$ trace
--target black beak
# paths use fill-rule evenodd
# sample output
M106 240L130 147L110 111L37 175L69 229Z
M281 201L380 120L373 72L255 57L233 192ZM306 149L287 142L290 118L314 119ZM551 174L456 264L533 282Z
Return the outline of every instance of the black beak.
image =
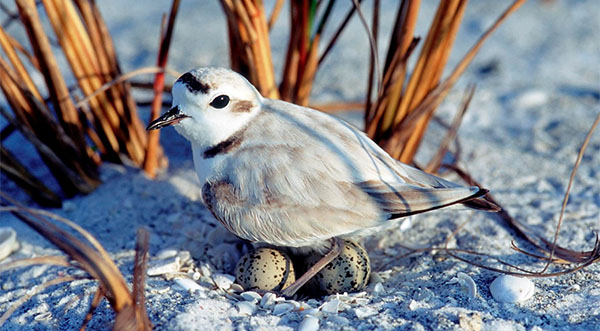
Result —
M167 126L178 123L180 121L185 118L188 118L189 116L182 113L179 106L175 106L158 118L148 124L146 130L153 130L160 129Z

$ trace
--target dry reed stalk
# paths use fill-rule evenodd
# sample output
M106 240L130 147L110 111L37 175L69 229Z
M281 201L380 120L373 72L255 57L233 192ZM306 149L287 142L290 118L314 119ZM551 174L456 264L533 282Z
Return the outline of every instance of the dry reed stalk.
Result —
M56 207L61 207L61 198L53 192L39 180L28 171L7 149L0 145L0 158L3 162L0 162L0 169L4 174L18 185L38 203L43 206Z
M179 0L173 0L167 24L162 26L159 47L159 51L157 57L157 67L163 69L161 72L156 73L153 86L154 96L151 107L151 112L150 119L158 118L162 104L162 96L164 88L164 79L165 77L164 70L166 66L174 25L180 2ZM155 177L160 155L158 154L159 142L159 130L152 130L148 132L148 144L143 167L148 176Z
M146 312L143 292L144 286L144 275L139 274L144 271L147 260L148 241L149 237L146 230L139 230L138 235L138 243L136 247L136 261L134 271L134 293L130 292L121 273L99 242L88 232L76 224L57 215L47 212L24 207L4 193L0 191L0 204L5 206L4 211L10 211L19 219L59 248L78 264L68 262L69 267L83 270L98 281L99 291L109 302L116 314L115 323L115 329L124 330L150 330L151 326ZM49 217L64 224L71 230L84 237L88 243L78 239L71 233L59 227L42 216ZM56 283L66 282L81 278L77 276L68 276L52 280L39 287L40 291L46 287ZM24 261L25 264L32 263L48 263L64 265L65 261L55 257L51 257L46 260L40 258L35 261ZM0 325L4 322L13 310L29 298L24 297L0 318ZM91 310L99 303L99 294L94 299ZM83 329L89 318L85 318Z
M71 1L53 0L42 0L51 23L56 33L59 42L68 60L82 90L85 95L92 93L103 85L102 77L104 76L100 68L100 62L87 32ZM123 121L122 112L116 106L121 104L113 102L107 94L100 94L95 98L90 100L91 108L102 127L102 132L107 140L105 147L109 147L116 160L121 149L125 149L135 164L141 164L144 153L140 142L136 141L136 135L125 136L126 125Z
M275 83L274 72L271 55L268 24L262 1L256 0L221 0L222 7L227 16L228 30L229 35L231 67L249 78L263 95L270 98L279 98L279 93Z
M329 21L335 1L329 0L319 16L319 8L324 2L312 0L308 1L290 1L290 34L283 72L283 77L277 89L275 83L268 31L272 27L280 12L283 2L279 0L274 4L270 17L267 21L262 1L254 0L221 0L222 7L226 15L229 34L231 68L247 77L265 97L277 98L303 105L308 105L311 90L319 65L323 62L356 10L353 5L350 10L321 54L318 51L324 29Z
M388 51L384 73L384 87L382 92L365 114L367 133L388 151L393 156L406 163L411 163L429 122L435 110L473 58L485 40L508 16L522 5L525 0L516 0L482 36L466 55L447 79L441 82L441 77L464 13L467 0L452 0L440 2L418 59L405 86L406 62L415 39L412 36L418 12L419 1L403 1L399 8L394 30Z
M111 37L95 4L89 0L41 0L47 17L79 87L89 107L79 106L80 112L72 102L78 97L71 94L57 65L50 42L42 26L37 4L34 0L16 0L18 16L28 35L34 57L0 26L0 45L8 60L0 59L0 87L13 111L14 118L7 111L3 112L11 124L9 128L17 128L31 141L67 196L90 192L99 184L97 166L102 159L121 163L123 155L132 160L134 164L141 166L144 161L148 141L144 127L137 115L135 102L131 96L129 83L115 80L121 75ZM33 68L39 70L45 80L53 112L49 109L22 61L28 58ZM23 186L34 183L28 173L22 173L18 180ZM161 146L154 146L155 154L162 162L163 156ZM11 130L2 130L3 134L10 134ZM86 136L94 144L89 145Z
M15 73L6 62L0 59L0 85L16 117L15 119L4 109L0 107L0 111L7 120L30 140L67 196L80 192L91 192L98 184L97 173L92 164L79 161L82 160L92 162L83 155L71 138L64 131L61 126L57 123L44 103L36 98L19 80ZM36 135L41 136L40 140ZM63 155L62 159L59 155Z

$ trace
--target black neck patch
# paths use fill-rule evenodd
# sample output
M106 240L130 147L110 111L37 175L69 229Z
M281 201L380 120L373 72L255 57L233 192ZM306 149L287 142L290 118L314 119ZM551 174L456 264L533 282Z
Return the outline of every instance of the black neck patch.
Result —
M243 139L243 135L245 128L237 132L227 139L213 146L208 148L204 151L203 156L205 159L214 157L221 154L226 154L234 149L240 145Z
M187 72L178 78L177 82L180 82L184 84L190 92L195 93L200 92L204 94L208 94L209 86L200 82L196 77L189 72Z

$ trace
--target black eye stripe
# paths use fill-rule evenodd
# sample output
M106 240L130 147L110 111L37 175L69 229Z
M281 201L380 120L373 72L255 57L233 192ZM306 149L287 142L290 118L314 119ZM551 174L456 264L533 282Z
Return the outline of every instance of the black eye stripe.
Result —
M226 95L219 95L210 102L210 106L217 109L221 109L225 107L229 104L230 98Z
M209 87L208 85L204 84L197 79L194 75L189 72L188 72L179 77L177 81L183 83L190 92L195 93L199 92L204 94L208 93Z

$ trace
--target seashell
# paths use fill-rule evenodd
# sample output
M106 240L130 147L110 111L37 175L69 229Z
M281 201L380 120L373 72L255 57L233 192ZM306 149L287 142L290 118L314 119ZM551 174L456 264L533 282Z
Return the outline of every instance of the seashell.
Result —
M248 301L257 302L261 300L262 298L262 297L259 293L252 291L247 291L240 294L244 300Z
M202 291L203 289L200 285L191 279L187 278L178 278L174 280L174 281L176 285L186 291L188 291L192 293L198 291Z
M150 261L148 266L147 273L148 276L156 276L170 273L174 273L180 271L181 265L181 261L179 257L172 257L172 258L160 260Z
M373 294L378 296L381 295L385 294L385 290L381 282L379 282L375 284L373 288Z
M533 282L527 278L508 275L501 275L492 282L490 286L490 291L495 300L501 302L514 303L527 300L532 297L535 291L535 286Z
M473 298L477 296L477 286L473 279L468 275L462 272L457 272L458 281L461 285L462 288L465 289L469 297Z
M319 328L319 320L317 317L310 315L306 315L298 327L298 331L317 331Z
M251 290L278 291L292 284L295 280L295 274L292 261L286 254L275 249L263 247L255 250L244 255L239 261L236 267L236 282L241 285L246 289Z
M341 301L338 299L335 299L331 300L322 305L321 310L322 312L330 314L337 314L339 310Z
M244 291L244 288L240 285L236 283L232 283L230 287L229 292L238 293L240 293Z
M357 317L357 318L361 319L375 315L379 312L378 311L372 308L366 306L364 307L360 307L354 308L354 312Z
M2 227L0 230L0 261L9 256L13 252L19 248L19 244L16 238L16 232L12 228L8 227Z
M268 308L272 307L275 303L276 296L274 293L270 292L264 294L261 300L260 305L263 308Z
M231 275L227 274L222 274L218 273L213 275L212 278L215 284L215 285L221 289L225 290L229 289L234 282L235 281L235 277Z
M294 305L290 303L278 303L280 304L276 304L273 309L273 315L277 316L281 316L293 310L294 309Z
M325 267L314 277L307 283L306 288L309 288L317 294L329 294L359 291L365 287L368 282L370 274L370 261L368 255L363 247L354 242L345 240L344 247L340 255ZM307 270L319 261L321 256L317 254L312 254L305 262Z
M158 254L155 255L155 259L162 260L168 259L174 257L178 254L178 250L170 248L166 248L168 249L163 249L156 253Z
M256 304L251 302L245 301L241 301L236 303L236 306L240 315L250 316L254 314L255 313L257 309Z

